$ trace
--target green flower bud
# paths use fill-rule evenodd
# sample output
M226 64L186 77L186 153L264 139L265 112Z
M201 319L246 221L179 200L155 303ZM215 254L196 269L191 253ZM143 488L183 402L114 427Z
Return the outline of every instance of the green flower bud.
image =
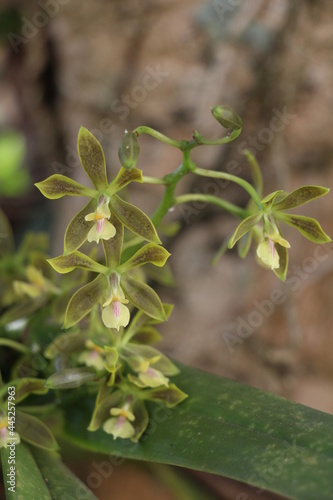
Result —
M224 128L229 129L237 130L242 128L242 119L228 106L216 106L211 109L211 111L214 117Z
M135 167L137 163L140 151L140 149L136 134L133 132L125 132L122 137L120 145L118 151L118 156L120 161L122 165L125 169L131 169Z

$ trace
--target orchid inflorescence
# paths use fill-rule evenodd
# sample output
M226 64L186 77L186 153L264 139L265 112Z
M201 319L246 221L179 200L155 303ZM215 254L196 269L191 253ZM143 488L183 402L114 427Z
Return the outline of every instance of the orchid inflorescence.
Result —
M253 183L224 172L199 168L190 158L191 150L202 145L223 145L239 137L242 126L241 118L226 105L212 108L213 117L224 127L232 131L221 139L207 139L194 130L192 139L176 141L148 127L142 126L124 134L119 148L120 170L113 180L109 183L103 150L96 138L86 128L79 129L78 150L82 166L94 187L88 187L60 174L55 174L36 185L45 197L55 200L64 196L87 197L89 202L70 220L65 233L63 255L48 259L46 253L47 241L43 235L27 235L16 254L9 237L1 251L1 287L4 291L1 301L3 333L0 344L17 351L20 356L10 374L12 381L0 389L0 446L6 441L5 430L7 423L5 389L12 385L23 400L31 396L48 396L53 389L61 406L60 392L66 389L78 390L85 386L95 394L95 403L88 429L93 432L100 429L116 438L139 440L149 424L148 401L174 408L188 396L169 379L179 373L179 367L153 345L161 338L155 326L169 319L173 305L162 303L156 292L147 282L151 266L156 266L162 273L170 254L163 246L156 229L170 209L182 203L201 201L214 204L242 220L233 234L222 246L215 260L227 249L237 245L239 254L243 259L248 253L251 245L255 241L257 260L284 281L287 272L289 242L282 236L280 224L284 223L295 228L312 241L322 244L331 241L315 219L286 212L326 194L328 189L318 186L303 186L289 193L279 190L264 196L262 175L256 160L250 151L244 151L250 165ZM138 138L143 132L181 151L184 160L177 169L161 178L145 176L136 166L140 151ZM196 175L234 182L246 190L250 197L248 204L244 209L216 196L193 193L176 196L175 191L180 178L189 173ZM132 182L163 185L165 189L163 197L153 216L149 218L142 210L125 200L119 193ZM21 416L20 437L37 446L56 449L56 442L43 422L26 411ZM51 341L36 332L41 324L44 329L54 328ZM0 212L0 226L8 227L5 217ZM36 430L33 435L26 433L28 419L30 428ZM36 371L35 355L42 356ZM14 328L16 335L13 340L11 332ZM103 246L103 258L98 250ZM62 320L64 331L59 327Z

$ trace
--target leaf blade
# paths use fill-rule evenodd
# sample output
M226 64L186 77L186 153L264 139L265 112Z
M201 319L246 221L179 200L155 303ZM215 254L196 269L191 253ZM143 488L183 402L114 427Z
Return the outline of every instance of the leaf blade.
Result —
M86 410L75 408L67 422L66 438L92 451L109 453L111 441L113 453L139 460L150 460L223 475L267 490L267 474L269 474L269 490L295 499L314 500L320 490L320 499L331 500L331 479L333 463L333 442L326 437L333 433L333 416L321 412L256 389L188 367L180 366L181 374L173 378L178 387L190 396L186 401L172 410L160 407L150 431L143 435L139 443L135 444L118 440L113 441L101 431L91 434L78 428L76 419L81 419L85 410L89 421L90 405ZM150 414L153 419L155 406L151 406ZM272 474L272 468L278 472Z

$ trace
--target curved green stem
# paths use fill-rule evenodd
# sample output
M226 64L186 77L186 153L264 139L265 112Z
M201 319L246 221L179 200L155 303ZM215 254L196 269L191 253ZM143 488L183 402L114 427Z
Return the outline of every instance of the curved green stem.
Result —
M223 199L210 195L191 193L189 194L181 195L175 198L175 204L178 204L196 201L204 202L214 204L225 210L230 213L244 220L249 215L247 210L237 206Z
M230 135L219 139L207 139L202 136L196 131L194 131L193 137L195 141L197 146L202 145L221 145L226 144L233 141L234 140L240 135L242 129L241 128L239 129L233 130Z
M3 339L0 339L0 346L5 346L13 349L22 353L23 353L27 354L31 352L28 346L26 346L16 341L9 339L5 338L1 338Z
M137 136L145 133L146 134L152 136L157 139L166 144L176 147L180 149L182 148L182 143L183 142L174 140L155 130L150 127L146 126L140 126L133 130L133 131Z
M202 169L196 166L192 162L191 167L191 171L195 174L206 177L228 180L237 184L244 188L253 199L257 205L261 209L262 207L261 200L258 194L255 189L250 183L243 179L234 175L223 172Z

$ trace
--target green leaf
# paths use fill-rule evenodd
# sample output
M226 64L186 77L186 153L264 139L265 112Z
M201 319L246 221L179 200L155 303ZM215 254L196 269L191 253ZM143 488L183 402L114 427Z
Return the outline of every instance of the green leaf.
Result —
M9 490L10 484L6 482L13 466L10 462L10 449L2 448L1 453L3 472L6 479L5 487L7 500L24 500L28 499L49 500L66 500L73 499L98 500L79 479L73 475L71 471L60 461L56 454L42 449L31 448L21 442L15 449L15 493Z
M134 268L136 268L145 264L150 263L158 267L163 267L170 254L166 249L159 245L153 243L149 243L140 249L128 260L120 267L119 272L126 272Z
M116 233L114 237L107 240L102 240L106 263L107 267L111 268L115 268L119 266L121 257L122 249L124 234L124 226L112 211L109 221L116 229Z
M232 237L230 238L228 246L229 248L233 248L233 247L237 241L254 227L261 220L263 216L263 213L264 212L260 211L248 217L241 222L236 229Z
M79 387L94 379L96 377L96 373L94 369L87 367L77 368L68 368L55 373L49 377L46 381L46 387L53 389L71 389Z
M303 186L293 191L273 206L273 210L286 210L302 205L322 196L326 195L330 190L321 186L307 185L308 186Z
M105 190L108 186L106 171L105 159L102 147L95 137L85 128L81 126L78 137L78 151L82 166L93 183L97 190Z
M262 203L268 205L273 204L275 200L276 197L278 197L282 196L286 194L283 190L278 190L269 194L265 197L262 199Z
M82 499L87 500L98 500L96 496L66 467L56 455L40 449L33 449L32 452L37 464L50 492L52 500ZM29 497L32 499L37 498L41 500L40 496L36 496Z
M81 288L73 295L67 307L64 324L64 328L68 328L79 322L82 318L86 316L103 297L109 285L107 278L103 275L99 275L94 280Z
M69 178L60 174L55 174L41 182L34 184L46 198L51 199L58 199L68 195L69 196L85 196L94 197L96 193L93 189L88 188Z
M138 169L134 168L130 170L126 170L126 169L122 167L119 172L117 176L111 183L107 190L107 194L111 196L122 189L130 183L133 182L137 182L142 183L142 171Z
M109 454L111 449L114 454L133 459L165 463L226 476L294 499L311 500L332 500L333 441L329 438L333 432L333 416L287 400L281 397L223 378L181 365L181 373L172 380L190 397L173 409L158 407L152 403L149 407L150 425L138 444L118 439L114 441L101 430L92 434L83 428L82 422L89 421L93 402L83 398L68 409L68 416L66 420L65 436L67 440L91 451Z
M122 223L131 231L148 241L159 244L161 243L153 224L147 215L135 206L123 200L118 195L113 195L110 201L111 210L113 210Z
M30 448L26 445L22 443L15 447L15 464L10 463L10 448L1 448L1 455L3 471L3 477L5 478L6 500L22 500L38 498L38 500L52 500L48 487L42 476L40 471L33 457ZM9 473L14 470L9 468L15 466L15 492L8 489L11 485L8 481L10 477Z
M162 321L166 319L165 313L161 302L157 294L151 287L144 283L138 281L127 275L121 275L121 287L127 297L133 305L151 317Z
M85 216L95 211L97 205L96 200L93 199L88 202L88 204L75 215L68 225L65 233L64 248L64 254L66 255L71 253L78 249L87 239L87 236L90 230L94 223L93 221L86 221Z
M22 439L35 446L47 449L54 450L58 450L58 445L53 435L49 429L42 421L35 417L27 413L16 410L16 419L15 428L18 433Z
M295 228L305 237L311 241L317 243L327 243L332 241L330 237L323 231L319 223L314 219L309 217L297 215L292 215L281 212L275 212L274 216L290 226Z
M60 274L65 274L70 272L77 268L99 273L104 273L109 270L104 266L98 263L89 257L79 251L75 251L70 254L61 256L60 256L47 260L52 267Z

